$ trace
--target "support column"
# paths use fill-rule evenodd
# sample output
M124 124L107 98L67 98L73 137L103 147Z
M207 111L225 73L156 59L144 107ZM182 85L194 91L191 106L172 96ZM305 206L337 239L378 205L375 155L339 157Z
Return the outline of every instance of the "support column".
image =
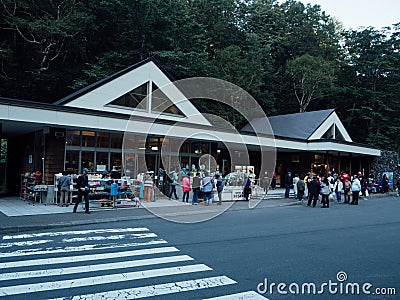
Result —
M330 171L330 164L329 155L329 151L327 151L326 154L326 163L327 167L325 171L325 176L327 176L327 175Z
M350 152L349 157L349 174L351 177L352 173L352 155Z

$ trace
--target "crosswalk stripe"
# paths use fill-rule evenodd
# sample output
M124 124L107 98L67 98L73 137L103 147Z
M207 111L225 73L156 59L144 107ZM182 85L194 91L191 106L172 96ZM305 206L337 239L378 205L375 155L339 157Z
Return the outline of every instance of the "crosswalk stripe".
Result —
M0 274L0 281L9 280L21 279L28 278L34 278L52 276L58 276L72 274L81 274L89 272L103 271L110 270L115 270L128 268L144 266L149 266L159 264L173 263L178 262L191 261L194 259L189 256L185 255L178 256L173 256L157 258L146 259L138 260L131 260L111 263L90 265L71 267L60 268L30 271L14 272Z
M32 241L24 241L14 242L4 243L0 243L0 248L9 248L17 246L18 247L22 247L36 245L48 243L53 242L53 240L36 240Z
M117 274L99 276L68 280L30 284L2 287L0 290L0 296L17 295L21 294L53 290L82 287L120 282L125 282L131 280L135 280L158 277L191 273L213 270L211 268L203 264L196 264L194 265L190 265L166 268L148 270Z
M96 241L113 240L128 239L132 239L153 238L158 236L154 233L142 233L140 234L117 235L103 236L99 236L81 237L75 238L63 239L62 242L66 243L81 242ZM0 243L0 248L9 248L17 246L19 247L36 245L54 242L54 240L34 240L32 241L23 241L3 243Z
M0 253L0 258L13 257L17 257L33 255L40 255L44 254L44 255L60 253L78 252L83 251L99 250L121 248L129 247L148 246L160 244L165 244L168 242L162 239L158 239L156 240L152 240L145 242L140 242L120 244L115 243L101 244L92 244L73 247L54 248L50 248L42 249L44 248L34 249L26 249L9 252Z
M68 231L58 232L49 232L41 233L27 234L7 235L3 236L2 240L19 239L25 239L38 237L51 236L51 237L69 235L85 235L90 234L113 233L133 232L150 231L148 230L150 229L142 227L144 228L127 228L111 229L107 229L85 230Z
M254 291L246 291L248 292L244 292L235 294L228 295L212 298L202 299L205 300L268 300L268 298L266 298L259 294Z
M69 298L68 299L72 300L117 299L138 299L147 297L164 295L176 293L216 287L227 285L236 284L237 282L226 276L216 276L218 277L213 277L191 280L168 283L127 289L109 291L100 293L80 295ZM58 298L56 299L48 299L51 300L64 300L67 298Z
M100 260L114 258L132 257L133 256L148 255L164 253L176 252L180 251L174 247L159 247L157 248L151 248L135 250L108 253L73 256L67 256L52 258L48 258L31 260L6 262L4 263L0 263L0 269L22 267L36 266L43 265L55 264L70 263L81 262L95 260Z
M156 237L158 236L154 233L145 233L141 234L137 234L121 235L101 236L82 237L76 238L63 239L62 242L68 243L77 242L97 241L108 240L128 239L137 238L135 239Z

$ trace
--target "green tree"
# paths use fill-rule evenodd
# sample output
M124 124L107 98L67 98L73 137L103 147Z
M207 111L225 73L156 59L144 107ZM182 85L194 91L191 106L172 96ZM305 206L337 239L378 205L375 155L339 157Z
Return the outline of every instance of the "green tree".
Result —
M292 83L295 97L298 102L300 112L304 112L312 100L320 99L325 95L331 92L335 78L334 73L334 69L331 63L319 57L315 57L305 54L287 63L287 73Z

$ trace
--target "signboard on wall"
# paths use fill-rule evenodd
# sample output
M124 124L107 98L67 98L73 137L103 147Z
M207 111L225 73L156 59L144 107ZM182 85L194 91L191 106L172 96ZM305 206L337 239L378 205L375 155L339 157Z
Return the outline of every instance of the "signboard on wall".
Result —
M105 171L107 166L105 165L97 165L97 172Z

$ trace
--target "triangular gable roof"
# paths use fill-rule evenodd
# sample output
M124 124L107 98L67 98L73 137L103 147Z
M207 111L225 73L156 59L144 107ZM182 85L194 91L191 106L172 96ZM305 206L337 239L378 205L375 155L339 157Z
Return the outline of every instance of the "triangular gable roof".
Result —
M149 106L148 111L142 110L135 110L135 116L140 116L185 122L195 123L205 125L210 125L207 119L201 115L192 103L172 84L173 80L159 65L155 59L149 58L92 84L54 103L54 104L78 108L90 109L100 111L113 112L130 115L132 114L132 108L126 107L110 106L110 103L116 99L130 92L134 89L148 82L150 87L149 92L150 94L153 83L166 95L173 105L177 107L182 114L178 115L166 114L161 114L157 112L152 113Z
M267 117L275 136L277 137L301 139L302 140L314 140L323 138L324 134L335 124L340 133L346 141L352 141L346 130L337 115L334 109L324 110L282 115ZM254 132L253 127L260 133L269 134L264 128L265 121L261 118L252 121L244 127L243 126L242 131L249 132Z

